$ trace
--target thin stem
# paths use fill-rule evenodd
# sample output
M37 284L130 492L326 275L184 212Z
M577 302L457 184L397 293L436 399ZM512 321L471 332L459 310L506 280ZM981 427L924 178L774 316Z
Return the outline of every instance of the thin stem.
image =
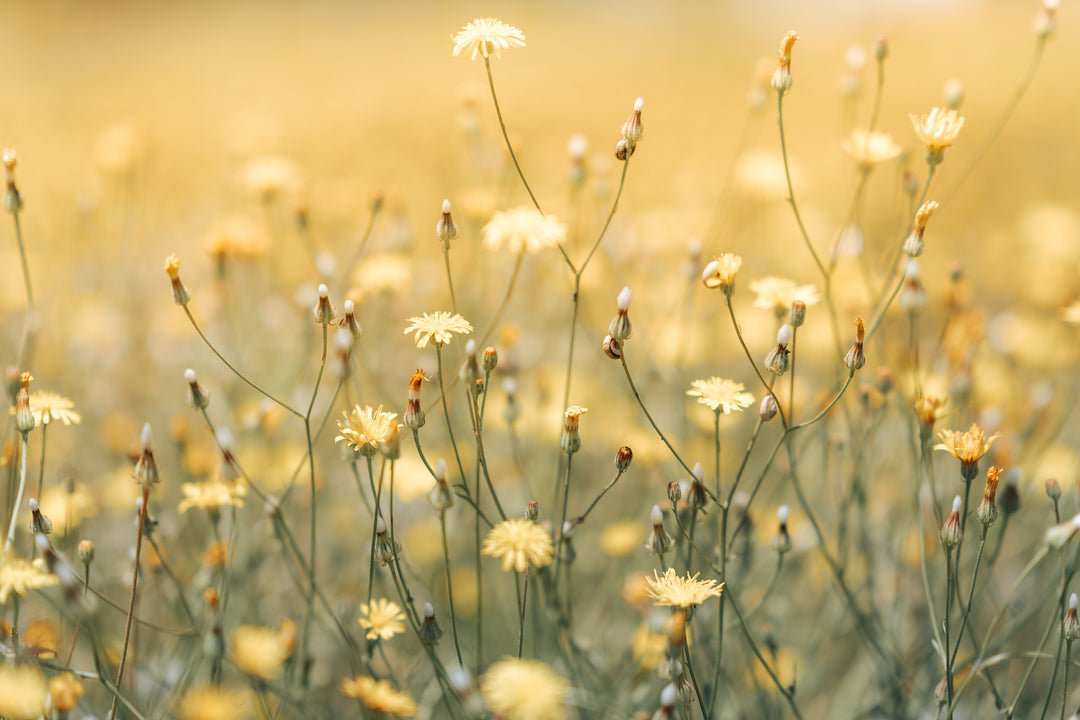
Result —
M795 717L801 720L802 716L794 700L792 692L785 688L763 655L749 630L734 598L730 596L729 601L732 609L735 613L741 630L754 655L765 670L776 687L786 700Z
M452 310L457 314L457 307L456 298L452 281L451 269L449 259L449 243L444 244L444 258L446 275L451 299Z
M444 564L452 633L457 658L459 666L464 667L457 629L452 580L451 566L446 527L445 509L438 512L439 517L444 558Z
M800 214L794 195L790 172L783 121L783 105L784 93L780 92L778 96L777 106L778 110L778 123L782 156L788 193L788 201L791 206L802 237L810 253L824 280L828 282L829 274L814 248Z
M517 658L521 659L523 652L524 632L527 598L530 570L531 566L527 565L524 578L523 589L521 600L521 606L519 628L519 633L517 653Z
M561 566L564 529L566 524L567 510L570 479L572 467L573 453L567 453L566 471L564 476L561 520L558 526L553 529L553 538L557 545L555 565L553 576L557 596L558 585L560 576L559 571Z
M1066 707L1068 696L1068 684L1071 655L1071 649L1073 641L1071 639L1066 641L1066 650L1062 696L1062 704L1060 716L1060 720L1065 720Z
M22 432L20 442L19 482L10 522L4 548L4 554L6 555L10 549L14 538L20 508L25 487L27 470L28 438L28 432Z
M603 497L618 481L623 473L622 469L617 469L616 475L591 503L584 513L575 520L575 524L579 524L583 523L594 508Z
M139 514L132 583L132 588L130 597L120 660L115 681L115 687L119 689L125 668L134 614L134 608L137 595L137 585L140 572L140 564L141 550L148 505L150 486L146 484L143 489L142 501ZM108 717L114 718L119 695L115 692Z
M955 575L953 568L951 548L946 547L945 553L946 561L946 589L944 619L944 628L947 702L948 707L952 708L954 695L953 680L953 663L950 639L950 615ZM947 717L953 717L951 708Z
M675 450L653 419L642 399L632 379L626 360L625 346L619 360L621 363L626 378L632 392L639 405L650 424L659 437L669 450L678 463L693 477L694 475L693 470L685 462Z
M18 211L12 213L14 227L21 263L23 277L27 298L27 313L23 330L21 337L16 359L16 367L22 367L29 344L32 331L34 312L34 300L28 264L28 260L23 240Z
M42 434L42 440L40 453L39 474L39 480L37 490L36 498L40 501L42 494L45 468L47 431L49 423L44 422L41 424Z
M773 390L773 382L766 381L759 369L757 364L744 340L740 326L735 316L730 295L725 295L725 300L733 326L740 344L751 366L762 385L773 399L776 405L782 424L785 429L788 427L788 421L780 402Z

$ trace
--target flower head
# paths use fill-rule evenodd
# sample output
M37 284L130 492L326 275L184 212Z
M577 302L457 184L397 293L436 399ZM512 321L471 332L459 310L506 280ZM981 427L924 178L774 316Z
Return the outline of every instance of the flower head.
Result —
M557 245L564 241L566 236L566 226L553 216L542 214L534 208L525 206L497 212L483 228L483 243L488 249L497 250L505 245L514 255L524 252L534 254L549 247Z
M473 328L465 319L455 313L441 311L433 313L425 313L421 316L415 316L408 319L410 324L405 328L403 334L415 333L414 340L418 349L424 349L430 340L434 339L437 344L442 345L448 344L453 338L453 333L468 334L472 332Z
M359 610L361 616L357 622L367 630L366 635L367 640L388 639L405 630L403 621L405 617L402 610L396 603L380 598L360 605Z
M900 156L901 148L892 137L884 133L862 129L855 129L848 138L841 142L842 149L864 168L868 168L876 164L890 160Z
M59 420L65 425L77 424L81 422L81 415L75 411L73 402L67 398L55 393L47 391L37 391L29 395L30 410L33 415L36 425L46 425L55 420Z
M757 294L752 306L771 310L780 315L789 313L792 302L796 300L802 301L807 307L817 304L819 300L818 290L812 285L800 285L792 280L771 276L750 282L750 289Z
M947 451L961 462L961 471L966 481L970 481L975 475L977 471L977 463L990 448L1000 434L995 434L987 438L984 431L975 422L967 432L941 430L938 435L941 442L933 448Z
M743 264L743 259L738 255L730 253L724 253L717 257L705 267L702 277L703 284L710 289L719 287L724 294L730 296L734 289L734 282L736 274Z
M673 568L668 568L664 575L658 576L655 570L653 578L646 578L646 594L655 600L657 605L675 607L686 609L695 607L711 597L719 597L722 593L725 584L717 585L715 580L698 580L699 575L680 577Z
M243 507L243 499L247 494L246 489L243 485L224 482L220 480L212 480L207 482L197 483L185 483L181 485L181 490L184 496L178 507L178 512L182 513L192 508L215 510L226 506Z
M417 712L417 705L414 699L406 693L395 690L388 680L379 680L366 676L358 676L354 678L344 678L339 687L341 693L347 697L358 699L370 710L375 713L383 713L405 717L414 717Z
M492 53L498 58L500 50L516 46L525 47L525 37L520 29L490 17L475 19L467 24L452 38L454 42L453 57L467 53L471 61L479 55L488 59Z
M12 720L34 720L47 714L48 686L41 671L30 665L18 666L5 663L0 669L0 716Z
M689 396L698 398L698 402L717 412L727 414L740 411L755 402L752 394L744 392L744 385L735 381L714 376L709 378L691 381L691 389L685 393Z
M6 604L10 594L14 592L25 597L30 590L53 586L58 584L59 578L46 570L44 559L39 557L31 562L11 554L0 557L0 605Z
M266 679L272 679L278 676L285 660L291 655L293 648L288 634L271 627L251 625L243 625L236 628L232 636L231 649L238 668L247 674Z
M189 690L180 701L178 715L182 720L233 720L246 716L251 709L247 696L241 691L222 688L218 686L207 686Z
M512 569L518 572L525 572L530 565L534 567L543 567L551 563L554 555L554 547L550 536L537 523L521 518L500 521L488 532L483 545L482 554L488 556L502 559L502 570L507 571Z
M481 679L480 692L488 709L497 716L513 720L563 720L566 714L565 704L569 694L569 683L541 661L506 658L491 665Z
M912 121L915 132L927 150L927 161L932 165L940 163L943 158L944 151L954 143L964 124L964 118L955 110L937 107L931 110L929 114L921 116L909 115Z
M361 408L358 404L351 412L343 412L344 421L338 420L340 434L335 438L335 442L344 442L355 451L371 458L378 450L380 445L390 434L396 417L395 413L384 412L381 405L374 409L369 406Z

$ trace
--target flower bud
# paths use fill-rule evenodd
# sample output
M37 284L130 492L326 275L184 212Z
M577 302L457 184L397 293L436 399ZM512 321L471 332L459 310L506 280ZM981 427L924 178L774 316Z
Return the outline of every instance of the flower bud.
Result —
M633 457L633 453L630 447L624 446L617 451L614 462L617 470L620 474L625 472L631 464Z
M66 714L74 710L86 690L81 682L71 671L66 671L52 677L49 683L49 695L52 708L61 714Z
M617 315L611 322L609 326L609 336L620 343L628 339L632 336L632 325L628 317L628 308L632 298L632 293L629 287L624 287L617 297Z
M188 384L186 399L187 404L194 409L199 410L203 410L208 406L209 400L209 395L207 389L202 384L198 382L195 371L189 367L184 373L185 380Z
M789 31L782 40L779 51L779 61L778 66L773 75L771 81L771 86L782 96L789 91L793 83L790 67L791 63L791 53L794 43L798 39L795 31Z
M875 59L879 62L883 61L887 57L889 48L887 37L883 35L879 35L875 39L872 46L872 51Z
M435 232L437 237L444 244L444 250L448 250L451 239L452 240L458 237L458 229L451 215L451 205L449 199L444 199L442 203L442 215L436 226Z
M1070 642L1077 640L1080 636L1080 619L1078 619L1077 610L1078 599L1076 593L1070 595L1068 609L1063 620L1062 629L1062 633L1066 640Z
M639 97L635 102L633 112L621 128L621 137L629 143L635 144L642 139L644 131L641 117L643 106L643 99Z
M420 402L420 391L422 382L427 379L426 373L418 366L410 378L409 385L407 406L403 416L403 424L414 431L424 426L426 421L425 414Z
M996 493L1001 472L1001 467L991 466L988 470L983 499L977 510L977 517L980 522L985 528L989 528L995 523L998 516L998 509L996 503Z
M428 496L429 503L438 511L442 512L454 505L456 500L453 492L449 486L447 480L447 465L445 460L441 459L436 463L435 474L435 487L433 487Z
M355 316L355 305L352 300L346 299L343 304L344 315L339 322L340 326L350 334L353 340L357 340L362 333L362 329Z
M328 287L324 284L318 285L318 298L316 306L313 310L313 315L316 323L323 325L328 325L332 323L337 316L328 297Z
M190 295L186 287L179 276L179 270L180 260L176 254L171 254L166 259L164 268L170 278L174 302L179 305L186 306L190 301Z
M30 382L34 379L30 372L22 372L19 377L20 387L16 395L15 408L15 426L17 431L25 437L35 427L35 420L29 402L29 388Z
M849 371L853 372L862 368L865 364L866 359L863 348L865 335L865 328L864 323L861 317L857 317L855 322L856 328L856 340L845 356L844 362Z
M805 303L800 300L793 300L789 313L788 324L793 328L797 328L803 325L805 321L806 307Z
M682 492L680 484L678 481L672 481L668 483L667 490L667 496L672 505L674 506L678 504L682 497Z
M586 413L589 409L575 405L566 409L564 416L564 427L562 436L560 442L560 446L563 451L569 455L577 452L581 446L581 442L578 428L580 416Z
M30 498L28 501L28 506L31 512L31 532L35 535L46 535L51 534L53 527L52 522L41 512L39 504L36 498Z
M650 537L645 546L649 553L662 555L670 551L674 544L674 540L665 530L663 524L663 514L659 505L654 505L650 512L650 517L653 527Z
M134 468L134 477L147 491L151 485L160 483L160 474L152 451L152 434L150 424L145 422L141 435L141 444L142 450Z
M88 565L92 563L95 555L95 549L93 541L89 539L83 539L79 541L77 550L78 552L78 556L83 565Z
M433 646L437 644L444 632L439 625L436 619L433 605L429 602L424 604L423 611L423 618L419 633L421 641L426 645Z
M527 504L525 517L529 520L535 522L538 520L539 514L539 507L538 502L534 500L530 500Z
M1059 500L1062 494L1062 490L1058 481L1056 478L1050 478L1046 480L1044 485L1046 494L1050 500L1055 502Z
M942 528L939 537L941 543L948 550L950 550L958 545L962 539L959 512L963 504L962 498L958 494L953 500L952 511Z
M602 346L605 355L612 359L619 359L622 357L621 352L621 343L610 335L605 336Z
M483 352L481 365L486 374L494 371L498 364L498 354L496 348L488 346Z

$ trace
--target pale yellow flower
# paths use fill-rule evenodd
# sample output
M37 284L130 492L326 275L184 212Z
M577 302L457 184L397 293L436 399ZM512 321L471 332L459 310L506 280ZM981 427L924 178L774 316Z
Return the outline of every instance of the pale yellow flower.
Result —
M236 483L228 483L218 480L213 480L206 482L181 484L181 490L185 498L179 503L178 512L182 513L192 508L216 510L228 506L243 507L243 499L247 494L246 489L243 485Z
M687 391L686 395L698 398L698 402L717 412L727 414L740 411L749 406L755 401L753 395L744 391L744 385L735 381L714 376L706 379L694 380L691 384L691 390Z
M24 597L32 590L58 585L59 579L45 569L45 563L43 558L37 558L32 561L28 561L11 554L0 557L0 605L6 604L10 594L14 592Z
M522 206L510 210L497 212L483 229L483 243L488 249L496 250L505 246L515 255L524 252L532 254L561 243L566 239L566 226L552 216L542 214L533 207Z
M277 629L265 626L241 625L232 633L231 650L237 666L242 672L265 679L275 679L280 673L282 665L292 652L288 636Z
M238 720L249 715L252 708L247 696L243 691L222 688L217 686L208 686L189 690L180 701L177 715L183 720Z
M488 59L492 53L498 58L501 49L525 46L525 37L520 29L489 17L475 19L466 25L452 38L454 42L453 56L468 54L471 61L479 55Z
M29 395L30 408L36 425L46 425L55 420L59 420L65 425L77 424L81 422L81 415L75 411L73 402L67 398L56 393L45 391L35 391Z
M40 499L40 507L42 512L62 530L75 528L85 518L93 516L98 510L97 500L85 484L79 483L72 486L53 486L46 489Z
M569 683L541 661L506 658L491 665L481 679L480 690L486 706L495 716L512 720L563 720L566 715L566 703L570 690Z
M817 304L819 300L819 293L813 285L800 285L794 281L773 276L769 276L749 283L751 290L757 294L753 303L754 307L769 309L781 314L789 311L793 301L800 300L808 307Z
M378 451L380 443L387 439L397 417L395 413L384 412L382 404L376 408L368 406L362 408L357 405L351 412L343 412L344 421L338 420L338 426L341 434L335 438L335 442L344 442L355 451L371 456Z
M725 253L717 257L707 265L703 273L702 280L704 285L711 289L719 287L728 295L733 288L735 277L744 262L740 255Z
M47 714L48 686L44 676L37 668L30 665L17 666L6 662L0 668L0 716L8 720L35 720Z
M448 344L453 338L453 333L468 334L472 332L473 328L465 319L455 313L440 311L433 313L425 313L421 316L415 316L407 319L410 324L405 328L403 334L415 333L414 340L418 349L422 349L426 347L430 340L434 339L437 344L442 345Z
M405 616L401 608L395 603L384 598L372 600L371 604L364 603L359 606L360 617L358 621L359 625L367 630L366 635L367 640L388 639L405 630L404 622Z
M530 520L522 518L513 518L497 523L487 534L481 551L483 555L502 559L502 570L507 571L512 569L518 572L525 572L530 565L539 568L550 564L554 556L554 549L551 538L539 525Z
M375 713L383 713L405 717L415 717L417 710L417 705L414 699L406 693L395 690L388 680L379 680L366 676L358 676L354 679L348 678L343 679L339 687L341 693L347 697L358 699L370 710Z
M902 151L901 147L887 134L876 131L869 132L864 129L855 129L841 144L843 150L853 158L860 165L867 167L896 158Z
M685 609L695 607L711 597L718 597L723 593L724 583L717 585L715 580L698 580L699 575L680 577L673 568L668 568L664 575L659 576L654 569L654 577L646 579L646 594L655 600L657 605L676 607Z
M929 154L939 156L954 143L964 124L964 118L955 110L938 107L932 109L929 114L921 116L909 115L917 135L926 148Z

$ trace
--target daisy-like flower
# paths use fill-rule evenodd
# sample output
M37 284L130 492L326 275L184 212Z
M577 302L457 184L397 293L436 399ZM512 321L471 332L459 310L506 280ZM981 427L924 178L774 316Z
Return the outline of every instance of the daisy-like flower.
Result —
M475 19L467 24L452 38L454 42L453 56L468 54L470 60L474 60L478 54L487 59L493 54L499 58L501 49L525 46L525 38L521 30L496 19L488 17Z
M458 314L444 311L438 311L408 318L409 325L404 329L403 334L415 333L414 340L418 349L422 349L426 347L430 340L434 339L437 344L444 345L451 342L454 333L463 334L468 334L472 332L473 326Z
M234 483L228 483L218 480L213 480L206 482L181 484L181 490L184 496L179 504L178 511L182 513L192 508L214 510L228 506L243 507L243 499L247 494L245 486Z
M37 391L29 395L30 410L33 415L36 425L46 425L55 420L61 421L64 425L79 424L82 416L74 410L74 403L67 398L56 393L45 391Z
M405 717L415 717L417 710L417 704L413 698L406 693L395 690L388 680L377 680L368 676L358 676L354 678L344 678L339 687L341 693L347 697L358 699L370 710L375 713L383 713Z
M510 720L563 720L566 715L565 704L568 698L570 687L568 682L542 661L505 658L491 665L481 679L480 692L488 709L496 716Z
M692 381L691 388L685 393L689 396L698 398L698 402L708 407L715 412L726 414L740 411L749 406L755 401L753 395L744 391L744 385L735 381L714 376L709 378Z
M514 518L497 523L487 534L481 551L483 555L502 559L502 570L507 571L525 572L530 565L539 568L550 564L554 556L554 547L550 536L535 522L522 518Z
M534 254L542 250L562 243L566 236L566 226L551 215L544 215L532 207L521 206L510 210L497 212L483 229L483 243L488 249L496 250L505 246L515 255L524 252Z
M705 267L702 276L702 282L708 289L719 288L724 294L730 296L734 290L734 282L736 274L743 264L743 259L738 255L730 253L724 253L717 257Z
M41 671L30 665L17 666L5 663L0 669L0 717L12 720L35 720L48 713L48 685Z
M245 673L264 679L275 679L280 673L282 665L292 652L288 636L277 629L265 626L243 625L236 628L232 635L231 650L238 668Z
M899 156L902 148L887 134L875 131L869 132L864 129L855 129L848 138L841 142L842 149L848 154L861 166L867 169L876 164L890 160Z
M337 421L340 433L335 439L336 442L344 442L352 449L367 457L372 457L379 449L380 443L387 439L390 434L397 416L395 413L384 412L382 404L376 408L368 406L362 408L358 405L351 411L342 413L344 420Z
M961 462L961 472L966 481L970 481L977 472L977 464L1001 434L997 433L988 438L978 424L973 423L968 431L964 432L947 430L941 430L937 436L942 442L936 445L934 449L946 451Z
M943 158L944 151L954 143L964 124L964 118L955 110L938 107L932 109L929 114L920 116L910 115L915 132L927 150L927 162L932 165L940 163Z
M817 304L819 300L819 293L813 285L800 285L794 281L773 276L769 276L750 283L750 289L757 294L752 306L772 310L779 316L787 314L793 301L800 300L808 307Z
M673 568L669 568L661 577L654 571L653 578L646 578L646 594L655 600L657 605L675 607L683 609L691 609L702 603L711 597L720 597L724 588L724 583L717 585L715 580L698 580L700 573L690 576L680 577Z
M10 554L0 557L0 605L5 605L12 591L25 597L30 590L38 589L58 585L59 578L46 570L44 559L39 557L31 562Z
M386 640L405 630L403 621L405 617L401 608L395 603L383 598L373 600L370 604L366 603L359 605L359 611L361 616L358 621L359 625L367 630L365 637L369 640L381 639Z
M247 695L242 691L223 688L216 686L207 686L190 690L184 695L179 704L178 715L182 720L235 720L246 716L252 711Z

